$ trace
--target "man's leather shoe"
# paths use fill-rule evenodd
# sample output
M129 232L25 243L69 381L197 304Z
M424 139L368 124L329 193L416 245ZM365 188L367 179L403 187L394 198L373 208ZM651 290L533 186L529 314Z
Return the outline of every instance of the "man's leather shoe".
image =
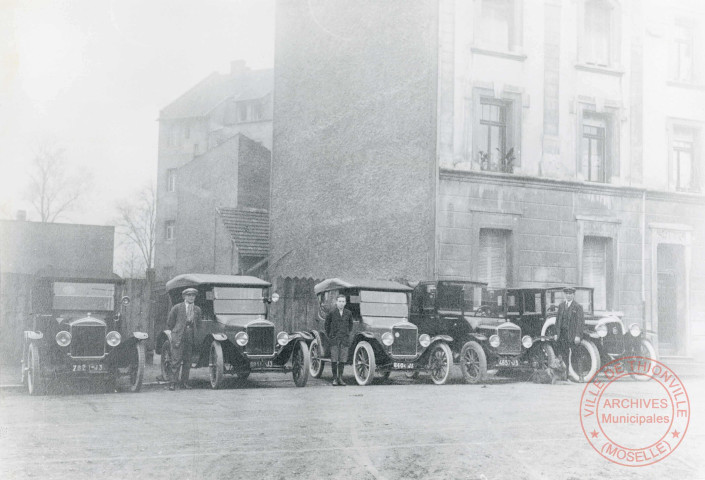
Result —
M167 387L169 391L173 391L175 390L175 386L173 383L171 384Z
M184 383L180 386L184 389L185 389L189 390L193 388L193 387L188 384L188 383Z

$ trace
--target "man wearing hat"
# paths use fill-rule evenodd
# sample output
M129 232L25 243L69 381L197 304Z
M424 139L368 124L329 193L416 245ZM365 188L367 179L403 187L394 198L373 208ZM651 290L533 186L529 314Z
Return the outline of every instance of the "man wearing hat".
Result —
M187 384L190 372L194 330L194 323L201 320L201 309L193 303L198 292L195 288L186 288L182 293L184 301L172 307L167 319L167 327L171 332L171 364L168 369L169 390L175 390L179 368L181 366L180 385L186 389L192 388Z
M575 288L569 287L563 288L566 300L559 305L557 316L556 327L558 335L557 344L557 352L563 359L566 366L569 366L569 350L575 345L580 344L582 333L584 329L584 314L583 309L579 302L575 301Z

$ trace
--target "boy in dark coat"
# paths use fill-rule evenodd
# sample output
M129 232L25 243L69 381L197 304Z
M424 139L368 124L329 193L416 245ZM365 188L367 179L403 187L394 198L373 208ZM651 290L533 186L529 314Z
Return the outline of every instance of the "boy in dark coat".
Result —
M343 376L344 366L347 360L350 334L353 328L353 322L352 313L344 308L346 304L346 299L345 295L339 294L336 300L336 307L327 314L325 322L325 331L330 341L331 360L334 380L333 378L332 386L345 386L342 376Z

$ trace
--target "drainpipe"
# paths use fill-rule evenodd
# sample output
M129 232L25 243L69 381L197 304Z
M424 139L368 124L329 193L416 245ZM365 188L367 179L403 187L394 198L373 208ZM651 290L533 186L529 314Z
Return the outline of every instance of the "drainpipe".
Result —
M642 251L642 269L641 290L642 312L643 317L646 323L646 299L645 294L646 270L646 262L645 258L646 246L646 220L645 205L646 189L642 193L641 223L642 237L641 247ZM653 318L649 317L649 327L647 330L653 331Z

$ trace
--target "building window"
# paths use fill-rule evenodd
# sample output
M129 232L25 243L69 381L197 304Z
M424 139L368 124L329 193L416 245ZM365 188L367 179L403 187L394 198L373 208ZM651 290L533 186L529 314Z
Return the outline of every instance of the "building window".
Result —
M502 98L496 98L478 93L490 90L476 89L474 102L475 110L473 132L473 158L481 170L508 173L513 173L519 162L520 127L521 107L519 94L508 94Z
M512 51L521 45L521 27L520 16L521 0L478 0L480 10L477 14L477 21L475 25L478 33L478 46L486 47L497 51Z
M167 172L167 192L175 192L176 188L176 179L177 169L168 169Z
M607 141L606 134L607 130L606 121L602 118L588 117L583 120L582 130L582 160L581 169L588 181L605 183L607 181L606 170L606 165L607 151L606 147Z
M582 275L581 284L586 287L592 287L594 290L593 306L595 310L608 310L607 298L608 286L608 273L610 270L608 253L611 239L603 237L599 237L585 236L583 242Z
M579 10L579 56L582 63L593 66L615 68L619 62L620 52L620 10L619 3L614 0L584 0Z
M511 232L507 230L495 229L481 229L480 234L478 268L478 278L480 281L487 282L490 288L506 288L509 283L508 280L510 250L510 238Z
M694 47L694 31L690 26L683 24L676 24L674 34L674 79L678 81L687 82L691 82L694 80L693 71Z
M172 219L172 221L167 221L165 224L165 240L167 241L171 241L174 239L175 231L175 223Z
M671 177L677 191L686 191L695 192L699 191L699 180L696 169L696 134L695 129L684 127L674 127L673 134L671 154L672 158L671 165Z

